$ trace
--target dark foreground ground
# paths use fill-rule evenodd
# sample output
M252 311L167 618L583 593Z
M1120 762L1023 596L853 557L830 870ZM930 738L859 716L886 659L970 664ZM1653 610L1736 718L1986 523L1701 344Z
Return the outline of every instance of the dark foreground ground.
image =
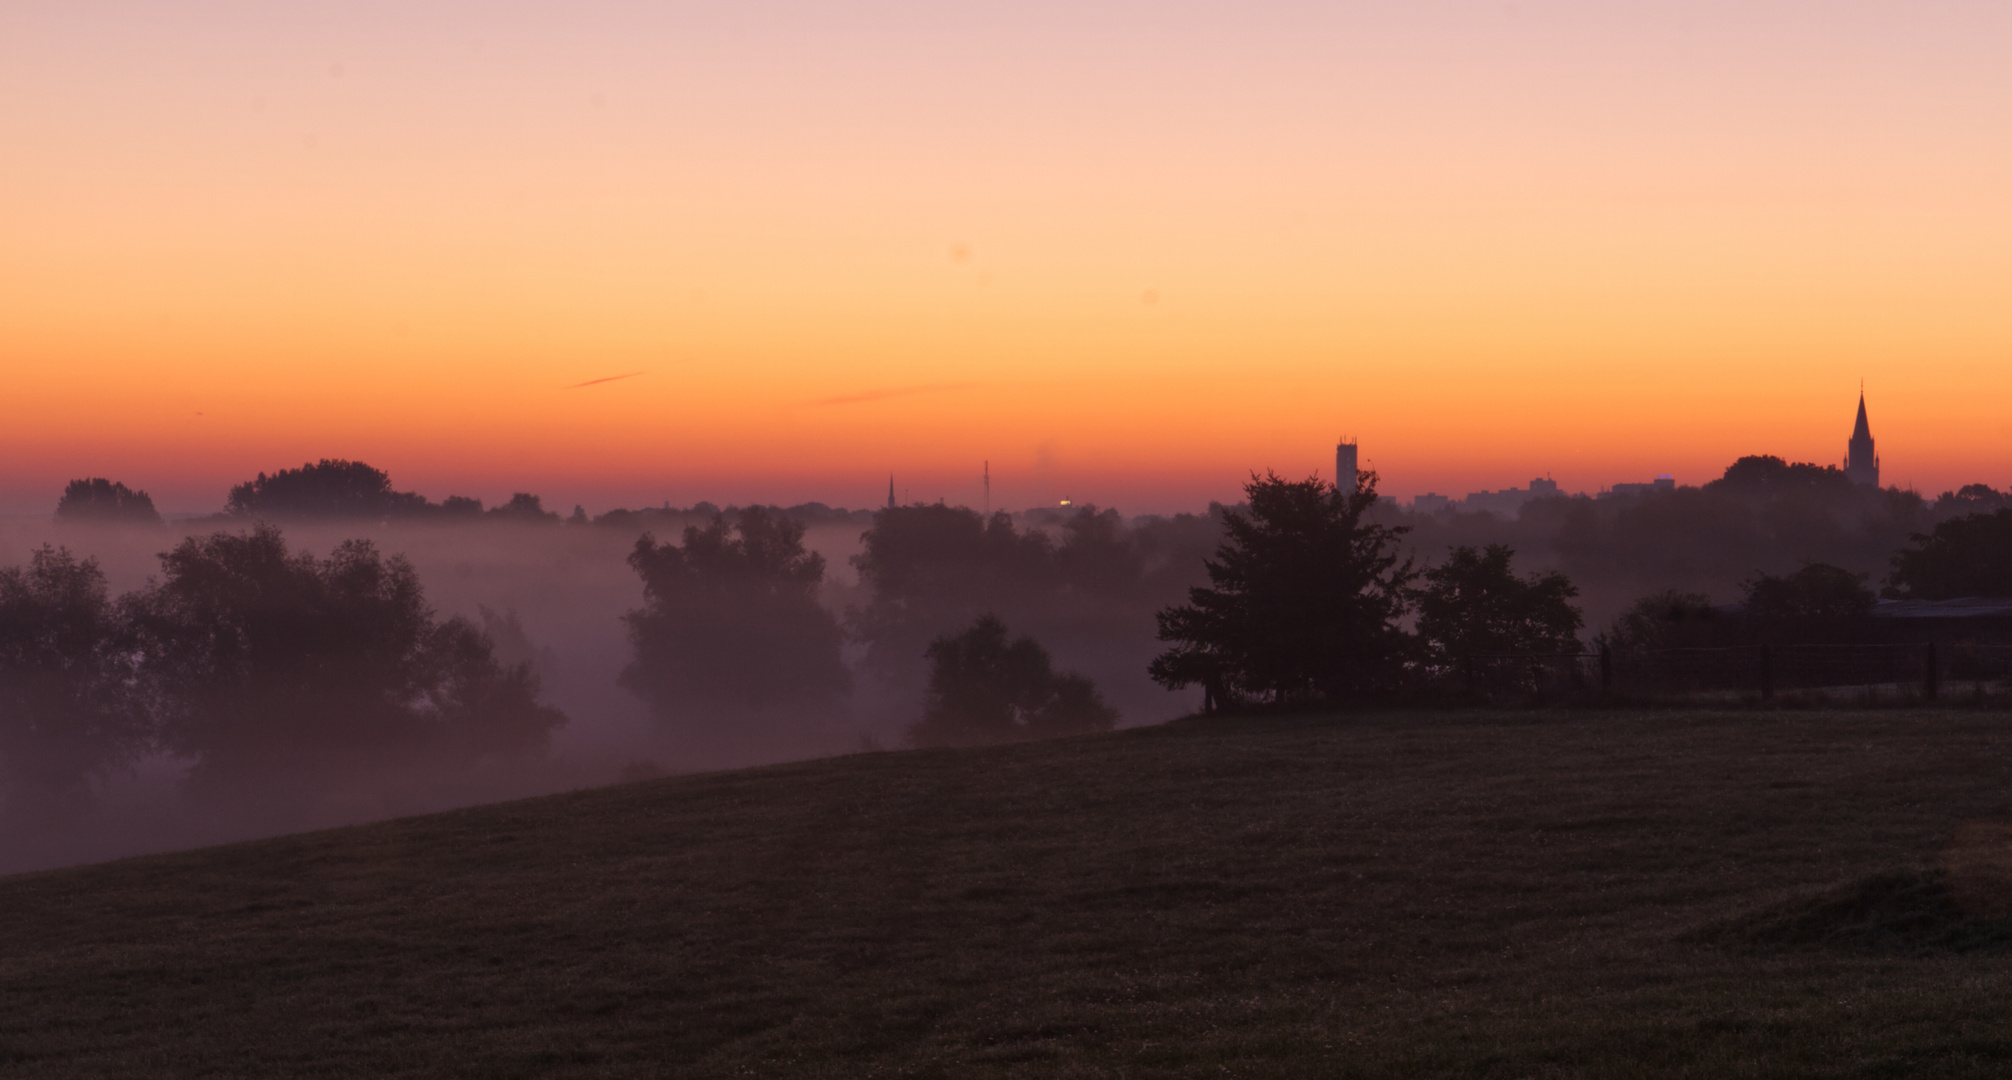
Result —
M0 1075L13 1076L1476 1076L2001 1076L2012 1070L2012 928L2012 716L1951 711L1757 714L1484 714L1193 722L1119 735L981 751L884 754L640 784L338 831L0 880Z

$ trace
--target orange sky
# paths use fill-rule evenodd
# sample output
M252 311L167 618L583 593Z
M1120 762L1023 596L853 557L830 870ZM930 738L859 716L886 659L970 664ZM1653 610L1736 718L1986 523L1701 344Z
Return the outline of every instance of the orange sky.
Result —
M43 512L70 476L109 475L153 491L167 509L213 510L232 481L320 456L363 458L430 496L541 491L550 503L880 501L890 470L911 498L977 502L980 462L991 461L997 505L1074 499L1158 511L1232 498L1247 470L1327 471L1336 435L1353 435L1396 495L1505 487L1545 473L1576 490L1668 472L1697 483L1748 451L1839 460L1863 377L1888 480L1932 492L1973 480L2012 485L2012 75L2012 10L1995 3L1481 3L862 5L571 3L66 3L14 0L0 15L0 511Z

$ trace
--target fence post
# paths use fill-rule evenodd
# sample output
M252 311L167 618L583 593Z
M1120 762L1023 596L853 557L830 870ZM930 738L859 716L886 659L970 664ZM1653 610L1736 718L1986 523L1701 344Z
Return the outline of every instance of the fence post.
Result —
M1762 644L1760 658L1760 692L1762 701L1772 701L1774 694L1773 652L1771 646Z
M1924 698L1929 701L1937 700L1939 693L1939 677L1937 647L1932 640L1925 645L1925 668L1923 682L1923 690Z
M1603 643L1600 649L1599 657L1600 673L1600 688L1603 695L1611 695L1612 687L1612 658L1610 645Z

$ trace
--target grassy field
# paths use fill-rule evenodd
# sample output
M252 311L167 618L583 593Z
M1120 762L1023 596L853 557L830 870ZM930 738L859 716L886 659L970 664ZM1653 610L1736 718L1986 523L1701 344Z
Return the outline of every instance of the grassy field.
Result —
M990 750L879 754L617 787L337 831L0 880L0 1075L15 1076L1487 1076L2002 1076L2012 1069L2012 715L1952 712L1414 714L1184 722L1152 730Z

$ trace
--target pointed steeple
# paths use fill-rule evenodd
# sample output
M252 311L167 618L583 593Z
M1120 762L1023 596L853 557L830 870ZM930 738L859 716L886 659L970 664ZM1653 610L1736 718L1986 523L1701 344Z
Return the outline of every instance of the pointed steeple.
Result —
M889 489L887 507L891 509L897 507L897 503L893 476L890 472Z
M1874 440L1870 432L1862 385L1860 400L1853 432L1848 444L1844 472L1854 481L1862 485L1877 487L1879 482L1879 463L1876 455Z

